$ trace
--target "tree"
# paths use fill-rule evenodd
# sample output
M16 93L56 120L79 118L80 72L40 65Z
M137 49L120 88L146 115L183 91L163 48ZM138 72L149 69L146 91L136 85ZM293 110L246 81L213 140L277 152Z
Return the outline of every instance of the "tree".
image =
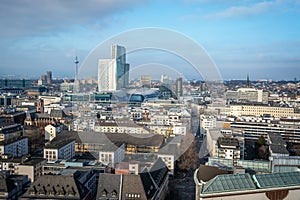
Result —
M267 160L268 158L268 150L267 146L263 145L259 147L258 152L258 157L261 159L263 159Z
M266 145L266 141L264 137L264 136L261 135L258 140L259 148L261 146L265 146Z
M197 150L196 145L196 141L195 138L189 147L184 153L184 154L180 156L179 160L179 168L183 171L189 171L191 169L196 169L197 165L197 163L198 159L199 159Z

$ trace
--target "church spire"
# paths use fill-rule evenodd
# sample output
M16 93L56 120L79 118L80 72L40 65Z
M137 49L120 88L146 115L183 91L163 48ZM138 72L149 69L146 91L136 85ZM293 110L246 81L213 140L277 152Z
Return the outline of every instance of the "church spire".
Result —
M250 84L249 75L247 74L246 88L250 88Z

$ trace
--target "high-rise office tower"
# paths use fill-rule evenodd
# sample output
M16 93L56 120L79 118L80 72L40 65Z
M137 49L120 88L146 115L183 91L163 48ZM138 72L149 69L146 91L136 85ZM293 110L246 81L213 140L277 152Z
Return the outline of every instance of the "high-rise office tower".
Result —
M113 91L121 89L127 87L129 82L129 64L126 63L126 51L125 47L117 45L112 45L111 48L111 59L99 59L98 64L98 90L101 91Z
M177 79L176 82L175 90L175 94L178 100L181 96L183 96L182 82L182 80L183 82L182 77L181 77Z
M51 71L47 71L46 78L46 82L47 84L51 84L52 82L52 72Z
M46 82L46 75L44 74L42 74L40 78L41 81L42 79L42 81Z

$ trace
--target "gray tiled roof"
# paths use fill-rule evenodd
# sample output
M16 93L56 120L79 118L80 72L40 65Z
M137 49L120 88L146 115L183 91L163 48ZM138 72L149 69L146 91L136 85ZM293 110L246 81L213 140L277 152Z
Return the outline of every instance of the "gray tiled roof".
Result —
M123 143L131 145L135 145L140 146L138 145L147 146L155 146L159 147L163 144L164 140L164 137L165 136L156 134L157 135L135 134L137 135L132 134L128 134L122 133L123 134L115 133L106 133L105 135L114 143L117 145L119 143Z
M4 134L8 134L14 132L22 130L22 128L20 124L18 124L10 122L6 122L4 123L0 123L0 133Z
M27 191L22 197L22 199L62 199L84 199L89 192L87 188L76 180L75 177L71 176L55 175L46 175L39 177L30 187Z
M97 145L97 150L100 151L116 151L118 147L122 145L123 143L114 144L111 140L110 142L109 138L103 133L95 132L89 132L81 131L83 132L69 131L62 131L62 133L60 134L50 142L58 142L66 140L66 138L69 140L75 140L75 143L84 143L93 144Z
M49 149L56 148L54 149L58 148L61 148L74 141L74 139L70 138L65 138L62 140L53 140L49 143L45 145L45 149Z
M13 189L15 188L15 187L12 181L8 179L4 176L1 174L0 177L0 192L9 192Z
M163 159L159 158L157 160L150 169L149 172L151 175L157 186L158 184L159 188L162 183L165 177L168 172L168 169L165 164L162 160Z
M168 170L166 166L162 160L158 159L154 165L148 170L146 169L138 175L128 175L104 174L100 174L99 177L97 196L99 200L112 198L113 191L118 196L121 194L121 199L137 199L144 200L156 198L155 194L156 195L159 189L161 189L163 181L168 177Z
M285 146L276 144L270 144L270 148L272 152L272 153L281 154L289 154L289 153L286 148Z
M63 110L58 110L52 109L54 110L51 110L50 116L56 118L63 118L67 117L67 116Z
M141 199L143 200L147 199L146 194L147 191L145 191L146 189L143 183L140 175L124 175L123 180L123 184L122 199L128 199L129 195L136 195L140 197L137 199ZM148 182L152 181L151 180L149 177Z
M27 176L23 175L19 175L11 174L7 171L0 171L0 193L12 193L16 192L13 190L17 190L21 188L19 187L24 187L28 182L26 183L28 180Z
M271 144L282 145L286 145L286 143L283 139L280 133L269 133L268 136L269 136L270 142Z
M238 139L229 137L219 137L217 141L219 146L226 146L237 147L239 146L239 142Z
M116 196L119 197L121 186L120 188L121 180L121 175L115 174L101 174L99 175L99 179L98 186L97 195L96 199L100 199L99 200L103 199L107 200L105 199L113 198L115 191Z
M20 140L26 139L28 137L22 136L18 136L20 137L12 138L11 138L5 141L0 141L0 145L6 145L11 144Z

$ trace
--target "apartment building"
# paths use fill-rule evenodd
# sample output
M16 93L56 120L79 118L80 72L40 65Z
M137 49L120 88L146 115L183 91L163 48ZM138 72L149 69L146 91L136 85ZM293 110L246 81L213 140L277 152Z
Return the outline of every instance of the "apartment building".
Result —
M109 164L114 167L114 166L120 162L124 159L125 151L125 145L123 144L119 147L116 146L112 144L110 146L109 144L103 146L102 150L99 151L99 161L106 164Z
M234 160L233 161L234 166L236 166L238 161L240 158L240 150L239 143L238 139L237 139L233 137L219 137L217 141L216 154L217 157L222 158Z
M27 137L19 136L20 137L10 139L5 141L0 141L0 155L5 154L16 157L20 157L28 154L28 139Z
M15 123L3 122L5 123L0 123L0 141L4 141L21 136L23 131L22 125Z

